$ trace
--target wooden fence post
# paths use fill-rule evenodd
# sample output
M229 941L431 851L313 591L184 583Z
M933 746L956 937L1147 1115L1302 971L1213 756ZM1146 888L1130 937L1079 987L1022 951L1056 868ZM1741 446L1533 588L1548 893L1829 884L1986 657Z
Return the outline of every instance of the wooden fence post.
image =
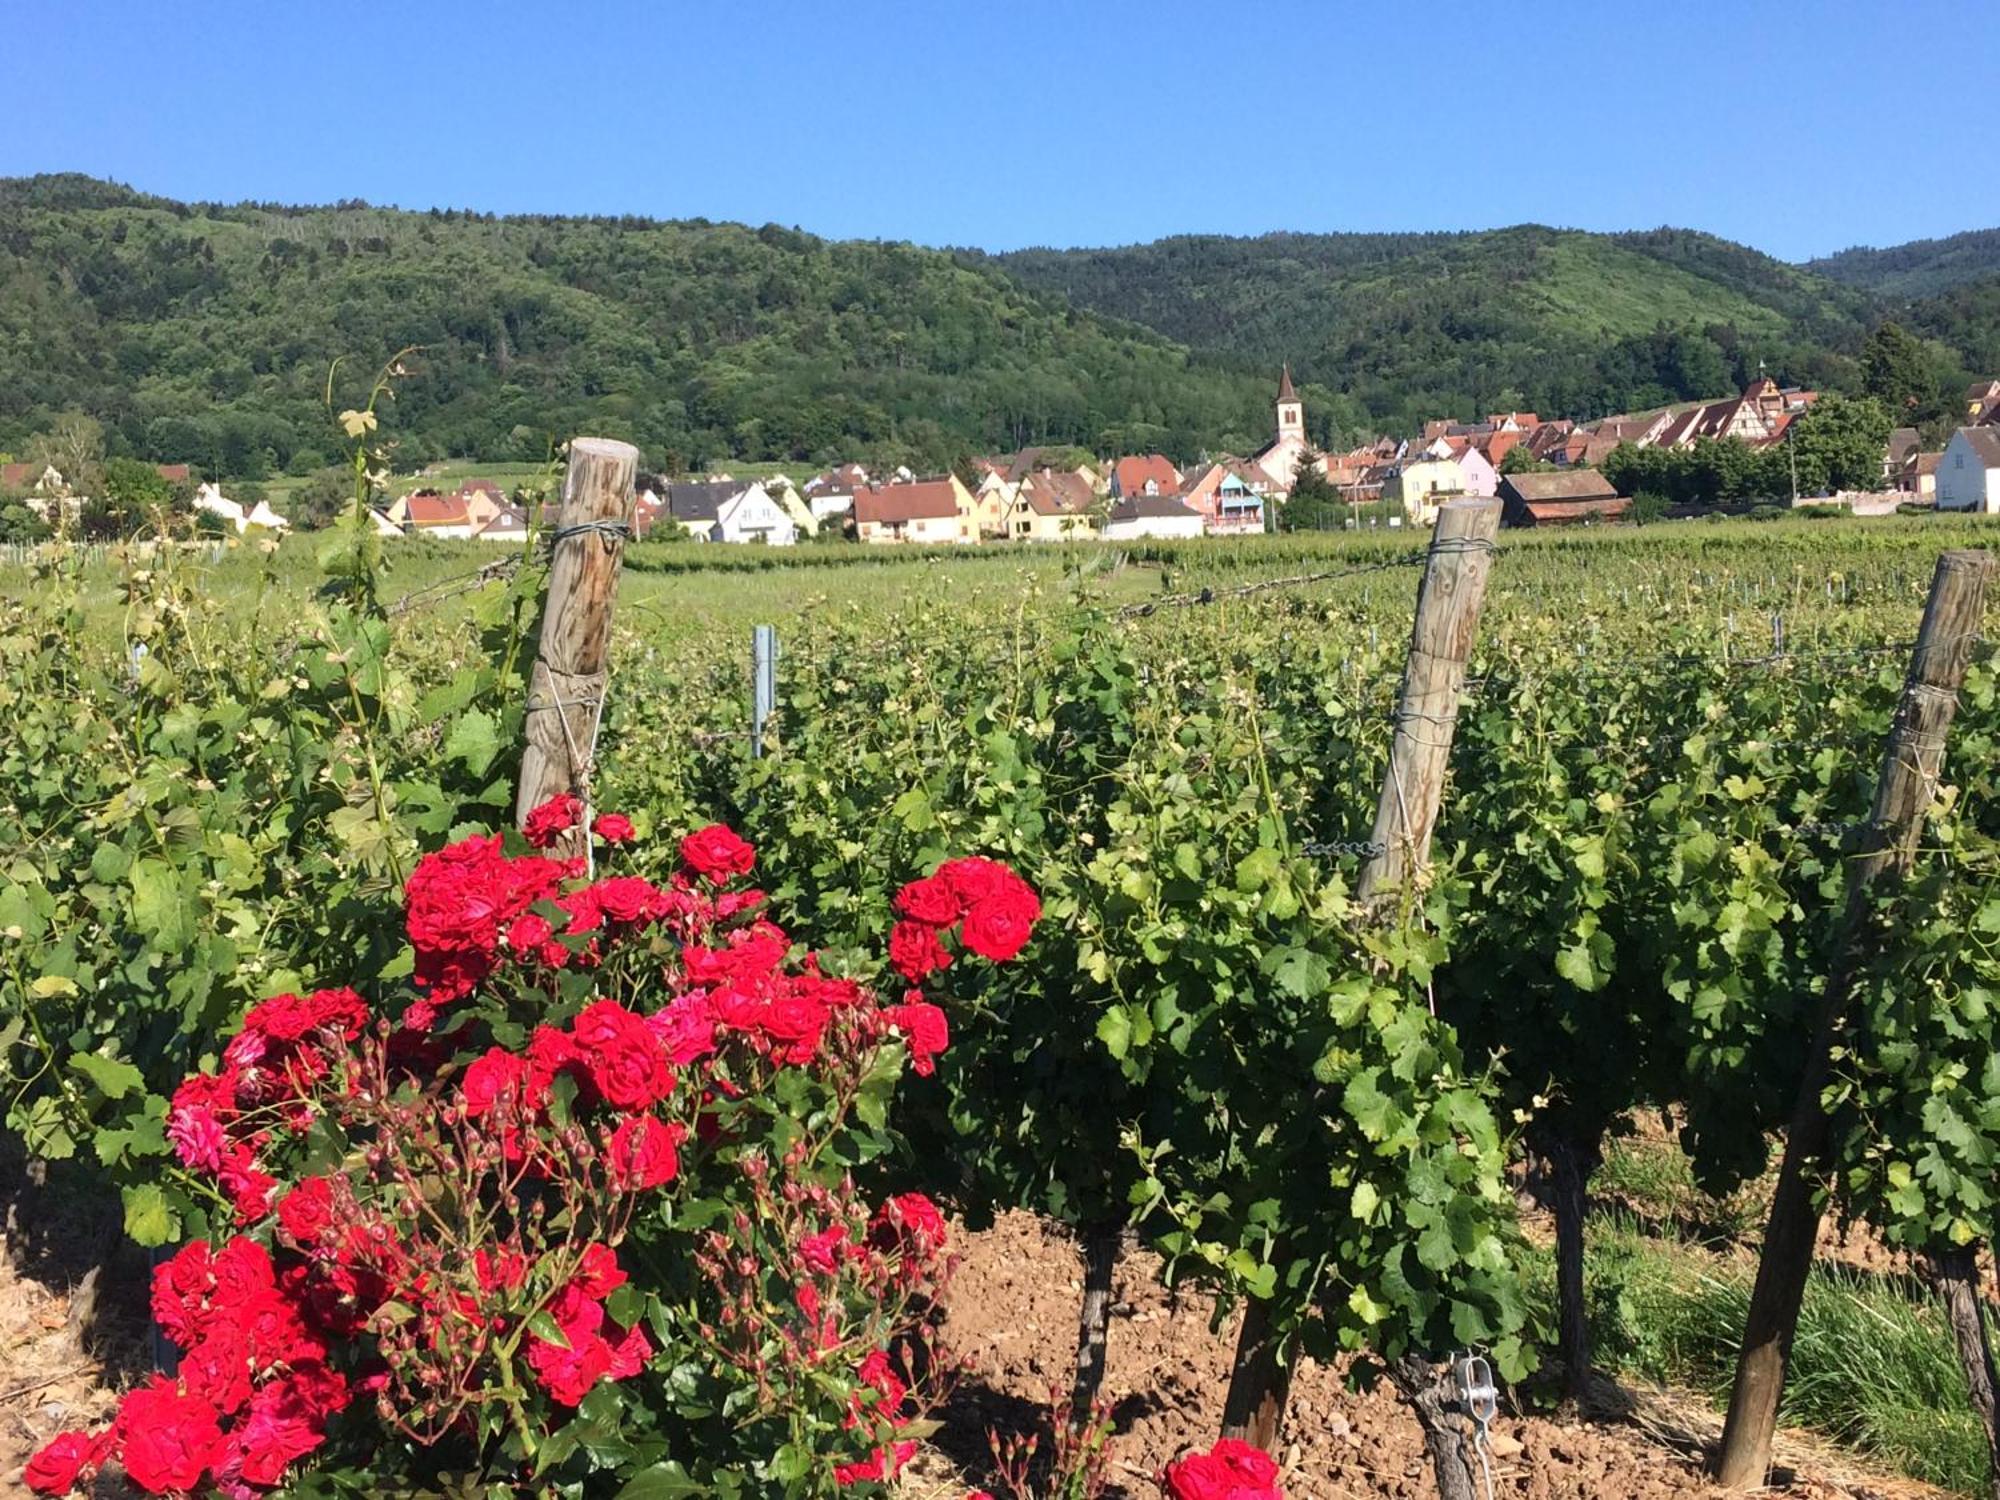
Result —
M1881 879L1899 879L1909 866L1939 776L1946 739L1981 618L1994 558L1984 550L1961 548L1940 555L1907 677L1887 741L1871 815L1862 832L1860 851L1848 866L1847 903L1842 932L1808 1050L1766 1228L1716 1469L1719 1484L1731 1489L1761 1488L1765 1481L1783 1385L1822 1214L1818 1196L1823 1186L1831 1126L1821 1100L1830 1073L1832 1048L1845 1016L1864 935L1871 888Z
M638 450L628 443L600 438L578 438L571 443L540 629L538 656L531 673L525 724L525 741L516 806L517 823L549 799L567 791L577 794L588 807L590 775L605 691L612 610L625 539L630 533ZM588 827L578 826L550 852L562 858L588 852Z
M1464 674L1489 574L1501 509L1498 500L1472 499L1447 502L1440 506L1418 598L1389 759L1372 838L1377 849L1364 868L1359 886L1361 900L1379 905L1424 864L1437 818ZM1226 1400L1222 1433L1274 1453L1288 1397L1293 1351L1272 1327L1267 1304L1247 1299Z
M1497 500L1450 501L1440 507L1418 603L1389 758L1371 840L1378 848L1362 871L1357 893L1364 903L1380 902L1425 864L1437 819L1465 672L1488 579L1501 508Z

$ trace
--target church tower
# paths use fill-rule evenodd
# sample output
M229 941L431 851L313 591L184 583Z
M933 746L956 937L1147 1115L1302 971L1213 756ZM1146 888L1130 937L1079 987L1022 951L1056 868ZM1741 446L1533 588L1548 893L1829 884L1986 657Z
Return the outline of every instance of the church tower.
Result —
M1287 363L1283 368L1276 401L1277 446L1303 445L1306 441L1302 404L1297 397Z

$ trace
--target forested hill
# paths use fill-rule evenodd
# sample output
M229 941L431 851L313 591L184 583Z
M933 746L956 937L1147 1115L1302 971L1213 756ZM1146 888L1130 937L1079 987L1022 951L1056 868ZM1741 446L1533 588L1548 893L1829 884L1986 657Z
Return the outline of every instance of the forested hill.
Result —
M0 180L0 450L16 448L60 412L79 408L102 419L114 449L248 479L270 464L305 471L331 454L337 434L322 402L331 362L344 358L339 406L365 391L366 372L404 345L422 345L385 425L406 459L542 457L549 437L588 431L635 439L654 464L706 465L738 458L818 459L858 454L935 469L968 452L1063 441L1191 453L1203 443L1260 442L1269 426L1269 377L1191 364L1185 351L1157 334L1077 311L943 252L893 244L829 242L775 226L406 212L351 205L314 209L179 204L85 177Z
M446 456L537 460L550 440L585 430L634 439L661 468L769 458L807 465L845 456L935 470L973 453L1071 441L1098 451L1253 451L1268 438L1276 366L1289 360L1302 385L1312 437L1323 444L1415 430L1424 418L1522 408L1583 418L1729 392L1762 367L1784 381L1855 391L1862 337L1890 314L1928 339L1927 363L1942 391L1965 373L2000 374L2000 275L1965 280L1981 262L1980 236L1834 258L1845 281L1688 230L1602 235L1529 226L1467 234L1187 237L1122 249L985 253L820 239L788 228L678 221L182 203L74 175L0 180L0 450L17 450L61 413L82 409L104 421L111 450L251 480L276 467L306 473L333 455L337 437L323 402L330 365L343 360L336 407L357 399L373 366L407 344L421 346L386 425L408 462ZM1952 280L1932 297L1880 292L1861 254L1900 274Z
M1753 372L1760 359L1779 378L1817 385L1849 386L1872 309L1868 295L1713 236L1680 230L1608 235L1523 226L1459 234L1274 234L1255 238L1183 237L1119 249L1015 252L995 260L1029 287L1066 295L1080 306L1139 322L1199 349L1266 367L1288 357L1297 373L1348 398L1353 422L1409 423L1422 415L1518 408L1585 416L1717 393Z
M1969 284L2000 276L2000 229L1984 229L1884 248L1858 247L1807 263L1807 268L1823 276L1889 298L1921 299L1948 293Z

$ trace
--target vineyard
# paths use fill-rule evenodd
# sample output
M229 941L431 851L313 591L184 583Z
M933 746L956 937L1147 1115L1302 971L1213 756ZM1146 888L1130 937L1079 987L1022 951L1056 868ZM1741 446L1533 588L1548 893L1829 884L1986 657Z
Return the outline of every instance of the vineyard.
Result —
M1412 620L1442 561L1427 537L1382 533L916 557L894 550L625 547L589 804L630 820L592 855L668 903L571 936L549 972L481 971L425 1066L441 1076L556 1028L587 1054L586 1031L699 990L703 968L779 933L756 976L836 1015L804 1045L771 1022L685 1066L678 1090L559 1094L540 1130L558 1157L597 1130L673 1142L677 1176L637 1188L554 1171L572 1217L523 1211L566 1280L514 1330L544 1363L606 1345L576 1401L525 1397L512 1369L441 1415L417 1374L429 1304L401 1293L365 1324L393 1352L395 1424L361 1398L237 1486L295 1494L813 1495L893 1485L930 1384L949 1386L924 1307L952 1298L921 1202L971 1228L1035 1222L1076 1242L1075 1363L1042 1455L967 1459L966 1485L1078 1496L1122 1483L1095 1457L1116 1406L1117 1280L1141 1265L1169 1295L1213 1299L1223 1379L1182 1399L1188 1421L1284 1455L1287 1389L1323 1365L1390 1393L1448 1498L1484 1493L1492 1463L1453 1357L1484 1358L1508 1412L1584 1410L1641 1287L1610 1282L1632 1232L1595 1209L1628 1193L1638 1137L1686 1164L1688 1203L1756 1196L1742 1239L1753 1266L1767 1197L1802 1201L1875 1249L1871 1286L1952 1357L1905 1427L1827 1432L1956 1491L1992 1494L1993 1395L1984 1321L2000 1214L2000 1067L1990 1042L2000 967L2000 703L1970 562L1971 614L1919 642L1942 553L1991 544L1976 521L1701 524L1482 544L1468 655L1442 706L1412 710ZM8 1151L119 1201L126 1233L170 1265L207 1237L307 1253L298 1232L188 1160L181 1091L282 1034L252 1009L273 996L437 997L438 958L414 920L440 850L513 825L548 548L491 567L490 549L414 544L354 588L296 538L270 549L43 557L0 578L0 1029ZM295 1155L244 1134L274 1186L361 1160L419 1201L432 1175L383 1143L456 1138L422 1086L401 1105L394 1046L357 1021L343 1045L383 1079L374 1115L307 1089ZM1431 753L1447 768L1428 849L1384 879L1390 757ZM834 1223L861 1254L819 1282L839 1358L803 1353L790 1261ZM584 1202L632 1274L585 1297ZM752 626L776 627L775 708L753 726ZM543 903L577 896L513 835L500 853ZM1906 846L1884 810L1885 761L1923 786ZM742 838L766 906L728 902L752 880L731 846L682 841L717 824ZM1282 1475L1293 1496L1434 1491L1342 1488L1301 1460ZM1223 1489L1185 1469L1174 1494L1266 1493L1253 1464ZM1585 1493L1502 1470L1494 1494ZM1734 1347L1707 1350L1710 1393L1728 1398ZM1821 1144L1781 1170L1803 1109ZM1718 1323L1741 1338L1748 1272ZM877 1014L817 986L884 997ZM466 1264L486 1243L454 1220Z

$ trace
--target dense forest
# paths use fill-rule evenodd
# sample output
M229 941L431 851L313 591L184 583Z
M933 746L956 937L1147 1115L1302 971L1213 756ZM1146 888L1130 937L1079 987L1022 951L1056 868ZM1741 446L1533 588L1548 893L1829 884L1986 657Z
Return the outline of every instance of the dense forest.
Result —
M19 451L68 412L101 420L108 450L242 480L319 470L338 446L326 405L331 368L335 409L396 349L419 345L387 423L404 463L444 457L538 461L552 440L584 429L634 439L661 469L763 459L810 463L851 456L930 469L1030 443L1077 443L1094 450L1252 451L1268 438L1272 374L1287 359L1301 380L1312 438L1323 447L1415 428L1422 418L1520 408L1583 418L1727 392L1761 367L1784 380L1861 392L1863 339L1889 313L1917 335L1921 378L1943 393L1972 373L2000 371L2000 274L1974 275L1976 235L1888 252L1848 252L1841 280L1687 230L1604 236L1529 226L1471 234L1187 237L1119 250L985 253L827 240L777 225L397 211L350 203L318 208L178 203L79 175L0 180L0 451ZM1924 298L1869 286L1861 255L1893 256L1898 285L1936 285Z
M1783 382L1857 391L1861 342L1889 304L1865 287L1843 284L1709 235L1675 229L1608 235L1521 226L1478 233L1194 236L1106 250L1027 250L992 258L1027 286L1065 296L1078 306L1145 324L1214 358L1262 366L1283 358L1331 399L1339 426L1409 431L1426 416L1524 408L1582 419L1726 393L1763 369ZM1950 314L1896 297L1899 315L1933 340L1930 356L1941 385L1959 382L2000 333L2000 317L1969 331Z
M179 204L80 177L0 181L0 449L18 446L64 411L81 410L102 420L112 449L254 480L274 466L305 474L324 463L335 437L323 399L334 359L353 383L402 346L420 345L387 426L403 443L399 458L541 459L551 438L586 430L635 440L660 467L753 458L816 460L858 453L935 468L966 452L1056 441L1192 452L1205 442L1260 440L1269 424L1269 378L1191 364L1186 351L1156 334L1085 314L937 251L880 243L834 243L776 226L403 212L352 205L313 209Z
M1944 238L1914 241L1889 248L1857 247L1807 263L1806 269L1833 280L1862 289L1879 297L1920 299L2000 276L2000 228L1965 232Z

